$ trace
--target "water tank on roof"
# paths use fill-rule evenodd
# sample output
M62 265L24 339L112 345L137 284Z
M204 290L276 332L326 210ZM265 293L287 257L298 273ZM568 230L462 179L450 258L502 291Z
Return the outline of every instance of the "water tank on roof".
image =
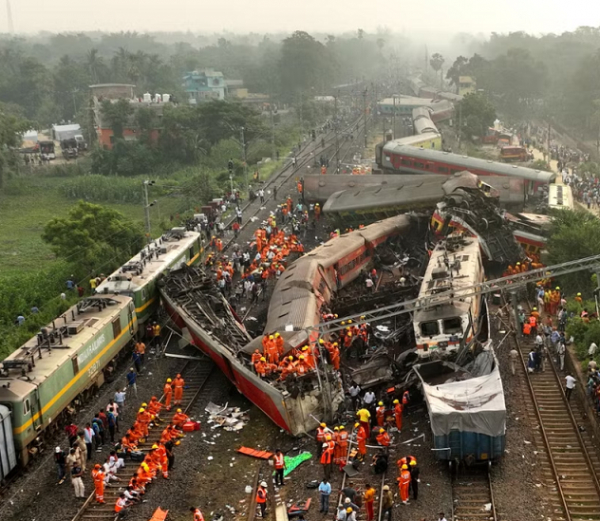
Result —
M163 100L162 99L161 95L157 93L156 95L155 93L155 100L153 100L157 103L159 103Z
M170 102L170 94L166 93L162 95L163 102L166 103Z
M143 94L143 101L149 103L151 102L151 94L147 92Z

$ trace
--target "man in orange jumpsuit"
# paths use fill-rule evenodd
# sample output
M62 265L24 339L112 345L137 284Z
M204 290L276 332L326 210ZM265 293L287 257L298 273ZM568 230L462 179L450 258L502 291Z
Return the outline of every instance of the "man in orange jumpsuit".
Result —
M355 423L355 427L357 430L358 454L359 452L358 460L363 461L367 451L366 447L367 435L365 428L359 423Z
M261 357L259 361L254 364L254 368L257 374L260 378L265 378L266 376L266 359L265 357Z
M255 350L251 357L251 363L254 365L261 359L262 355L258 349L255 349Z
M138 469L137 474L137 482L139 486L144 487L152 480L152 474L150 469L147 463L143 462Z
M181 405L183 393L185 382L179 373L177 376L173 382L174 392L174 405Z
M380 427L384 427L386 409L385 408L384 404L380 401L376 410L377 425Z
M409 494L409 487L411 479L410 473L408 469L408 465L404 464L402 467L402 471L398 479L399 483L399 487L400 497L403 504L408 504Z
M398 399L395 399L393 403L394 403L394 415L396 426L397 431L401 431L402 427L402 419L403 407L400 403Z
M324 478L329 481L331 474L331 469L333 461L334 447L334 443L332 440L322 444L322 452L320 462L323 466L324 474Z
M143 437L147 437L149 433L149 425L150 419L149 415L143 407L139 409L136 420L140 425L142 431Z
M376 439L379 444L384 447L389 447L391 442L389 434L387 433L383 427L382 426L379 430L379 434L377 435Z
M183 424L187 422L190 418L184 413L183 413L181 409L177 409L177 411L174 415L172 420L172 424L176 427L180 429L182 428Z
M281 333L276 332L274 336L275 336L275 343L277 350L278 353L280 357L283 356L284 352L284 341L280 334Z
M338 459L335 463L339 465L340 470L345 466L346 462L347 455L348 449L348 432L342 424L339 429L337 444L338 455Z
M105 475L100 464L96 464L91 474L94 482L95 490L95 498L98 503L105 503L104 498Z

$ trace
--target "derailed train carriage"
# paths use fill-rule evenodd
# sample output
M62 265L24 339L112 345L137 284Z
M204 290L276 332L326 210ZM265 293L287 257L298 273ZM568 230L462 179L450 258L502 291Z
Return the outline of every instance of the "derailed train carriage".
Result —
M437 361L416 365L413 370L419 378L424 399L427 405L433 437L434 452L437 459L452 462L462 462L469 464L494 462L502 457L505 448L506 418L506 407L503 388L498 361L488 342L470 365L463 367L444 361Z

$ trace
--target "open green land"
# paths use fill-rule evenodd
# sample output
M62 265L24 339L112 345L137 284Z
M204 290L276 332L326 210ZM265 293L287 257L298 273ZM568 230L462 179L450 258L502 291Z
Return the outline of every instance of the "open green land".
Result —
M66 197L60 191L61 184L66 182L65 178L49 177L36 177L8 182L5 188L0 191L0 273L5 275L17 272L25 273L45 268L54 261L55 257L48 245L42 241L41 234L46 223L54 217L64 217L77 200ZM159 223L182 209L182 200L177 197L161 197L157 206L150 208L152 228L156 234L159 229ZM121 212L132 220L144 222L144 210L140 205L117 203L99 203Z

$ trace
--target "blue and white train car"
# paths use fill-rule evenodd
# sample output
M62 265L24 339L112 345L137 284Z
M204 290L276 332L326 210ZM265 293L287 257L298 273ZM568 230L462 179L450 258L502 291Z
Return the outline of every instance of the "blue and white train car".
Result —
M434 441L434 451L437 459L451 462L482 463L489 463L501 458L505 450L506 408L502 382L497 358L491 349L486 349L479 354L468 369L463 368L449 362L437 361L416 365L414 369L422 384L423 395L427 404Z

